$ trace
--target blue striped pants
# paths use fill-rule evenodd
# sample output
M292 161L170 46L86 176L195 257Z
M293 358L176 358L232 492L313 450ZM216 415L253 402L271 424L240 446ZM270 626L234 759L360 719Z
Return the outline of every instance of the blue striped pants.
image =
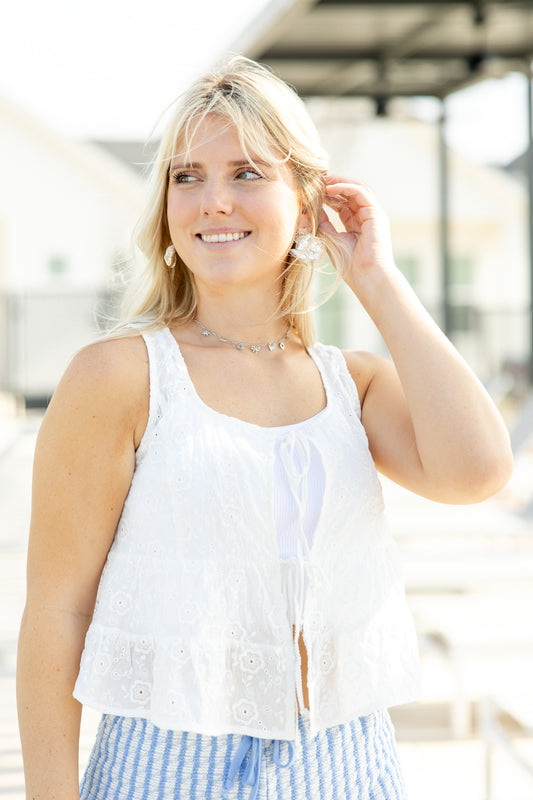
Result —
M321 731L313 739L309 734L309 721L299 716L298 736L294 743L233 735L211 736L160 729L143 719L103 715L81 789L81 800L250 800L384 800L405 800L405 793L395 747L393 727L387 711L379 711L354 721Z

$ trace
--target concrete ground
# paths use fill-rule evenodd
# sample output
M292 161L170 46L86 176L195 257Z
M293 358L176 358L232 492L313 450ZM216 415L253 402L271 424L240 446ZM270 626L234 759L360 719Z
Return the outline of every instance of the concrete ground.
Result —
M427 503L386 483L383 487L404 562L409 598L420 635L423 681L421 702L392 710L409 800L489 800L486 787L487 750L475 715L481 699L488 694L499 696L513 690L533 707L533 645L529 618L533 603L533 531L531 523L508 510L516 500L512 489L495 500L475 508L449 508ZM24 601L25 554L29 516L32 453L41 416L37 414L18 415L0 405L0 595L0 800L20 800L24 797L22 768L15 707L15 672L17 632ZM498 745L491 756L492 800L533 800L533 778ZM533 766L533 740L510 718L504 717L505 727L520 754ZM98 715L90 710L84 716L81 749L81 762L86 763Z

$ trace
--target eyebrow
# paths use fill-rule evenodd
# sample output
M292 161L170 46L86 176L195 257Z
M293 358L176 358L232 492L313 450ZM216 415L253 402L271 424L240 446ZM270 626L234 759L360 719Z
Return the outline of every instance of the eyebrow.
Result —
M264 167L272 166L261 159L240 159L238 160L228 162L228 166L235 167L253 165ZM199 162L172 162L169 169L174 169L178 167L186 169L200 169L203 165Z

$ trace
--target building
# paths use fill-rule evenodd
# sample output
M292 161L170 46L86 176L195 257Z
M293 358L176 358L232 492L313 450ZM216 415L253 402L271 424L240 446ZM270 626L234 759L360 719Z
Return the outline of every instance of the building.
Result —
M117 274L128 254L131 230L139 213L143 191L143 178L101 148L64 139L4 98L0 98L0 308L0 389L22 396L30 403L42 403L50 395L68 360L78 348L94 337L97 327L95 308L104 314L113 276Z
M119 293L121 271L128 257L131 231L141 206L145 180L138 164L150 161L154 150L134 143L76 143L65 140L4 99L0 99L0 371L1 388L24 398L28 404L42 404L47 400L73 352L92 339L113 309L108 298ZM450 207L452 339L482 379L488 379L507 367L526 364L529 355L528 294L527 194L521 182L505 171L476 165L450 153ZM430 124L410 119L369 117L353 99L309 99L308 107L331 157L331 172L349 175L370 185L390 216L396 261L436 320L441 318L442 279L439 250L438 131ZM350 291L343 284L317 312L317 327L322 340L343 346L385 351L378 333ZM317 304L331 291L332 275L317 276Z
M507 366L527 363L529 350L527 194L521 182L504 170L473 164L451 151L449 158L450 208L450 292L453 341L481 377L489 378ZM438 159L438 129L431 124L411 119L361 117L353 100L315 99L308 106L331 160L332 174L344 174L363 181L373 189L389 216L396 261L427 308L437 320L441 319L442 280L439 247L440 221ZM341 291L323 307L319 328L323 336L346 346L376 350L384 349L377 332L349 291Z

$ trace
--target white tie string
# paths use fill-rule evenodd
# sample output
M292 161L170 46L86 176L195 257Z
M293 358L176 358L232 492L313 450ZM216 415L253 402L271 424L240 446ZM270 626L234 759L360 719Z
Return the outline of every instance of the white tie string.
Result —
M308 477L311 461L311 453L309 443L305 436L300 436L292 429L280 443L280 459L288 479L289 488L297 509L297 557L286 562L285 576L286 586L285 595L292 606L289 610L294 626L293 644L296 669L296 689L298 704L301 712L305 707L301 671L301 658L299 646L299 638L303 628L303 621L307 588L311 573L310 547L304 528L304 515L307 504L308 492Z

